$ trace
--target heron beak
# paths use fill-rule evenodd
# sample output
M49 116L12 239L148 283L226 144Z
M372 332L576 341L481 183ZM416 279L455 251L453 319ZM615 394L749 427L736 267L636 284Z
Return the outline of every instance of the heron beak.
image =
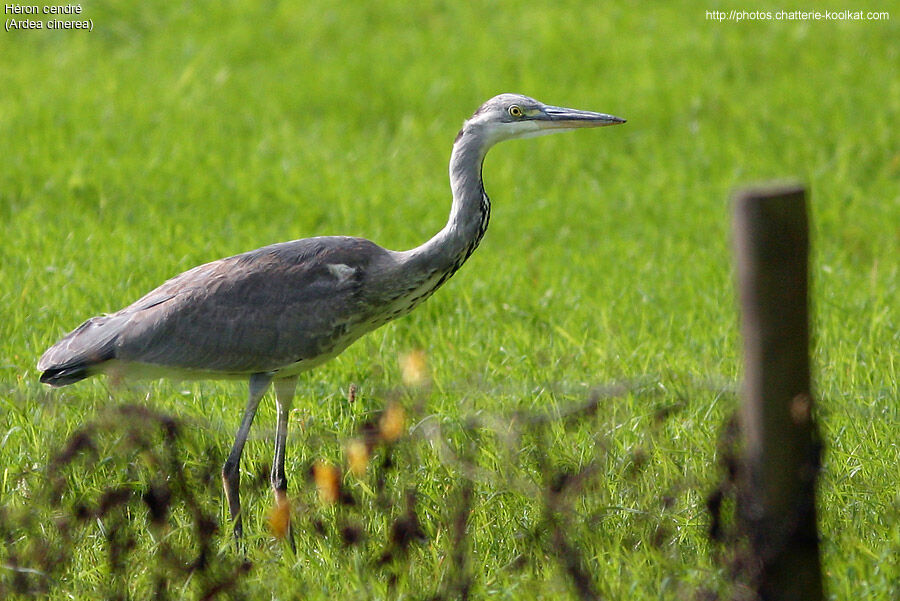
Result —
M607 114L553 106L544 106L541 113L534 118L541 129L566 129L608 126L627 122L626 120L612 115Z

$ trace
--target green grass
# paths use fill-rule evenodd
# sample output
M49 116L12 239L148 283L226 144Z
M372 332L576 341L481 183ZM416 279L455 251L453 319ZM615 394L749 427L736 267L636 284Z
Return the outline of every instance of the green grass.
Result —
M411 248L441 228L450 206L445 164L458 126L482 101L502 91L517 91L554 103L626 116L627 126L501 145L487 158L484 180L494 203L491 229L474 257L436 296L409 316L368 336L303 379L289 440L291 494L299 509L296 556L267 534L265 515L271 503L264 477L271 456L272 402L262 407L244 462L250 570L223 594L254 599L423 598L452 589L455 516L465 484L458 465L444 462L418 426L397 448L381 494L374 468L363 482L346 479L355 507L322 507L304 473L317 457L340 462L342 444L392 398L408 405L412 422L440 423L453 446L487 472L474 486L466 543L474 598L537 599L576 597L549 538L545 503L514 482L541 483L542 474L598 467L558 517L605 599L682 599L701 588L727 592L727 579L712 557L703 498L717 482L716 444L741 374L729 231L729 192L741 184L788 176L807 182L812 197L815 379L826 452L819 502L828 598L896 599L900 542L898 349L900 345L900 150L896 134L900 116L900 8L885 22L710 22L705 8L746 9L744 5L553 3L305 3L233 1L190 4L94 2L83 5L94 32L0 32L0 304L0 503L5 513L0 583L11 586L13 556L38 557L37 540L63 544L50 526L110 487L147 487L160 470L120 424L97 435L98 454L68 464L61 505L45 503L48 464L72 434L122 403L143 404L184 420L178 444L189 492L203 511L224 520L215 468L228 451L246 390L236 383L143 383L116 390L99 378L51 393L38 383L34 364L43 350L90 315L118 309L167 278L200 263L278 241L323 234L359 234L390 248ZM92 597L97 587L149 597L162 541L187 550L196 545L189 508L179 501L167 529L153 526L139 502L104 520L80 522L65 543L71 555L45 583L53 598ZM587 399L593 387L624 381L630 392L605 401L594 417L523 433L513 447L503 441L504 423L515 411L552 415ZM376 566L394 519L404 515L405 489L415 488L423 538L395 561ZM169 595L193 597L239 564L226 536L215 535L217 573L174 576ZM397 356L424 348L433 382L426 392L403 387ZM123 572L112 568L103 534L119 522L138 540ZM365 528L365 542L345 550L337 531L349 522ZM356 404L343 400L351 382L361 389Z

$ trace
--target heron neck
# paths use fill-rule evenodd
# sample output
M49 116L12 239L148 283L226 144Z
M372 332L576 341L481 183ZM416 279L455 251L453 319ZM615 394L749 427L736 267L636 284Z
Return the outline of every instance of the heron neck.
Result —
M480 136L464 127L456 138L450 159L449 174L453 200L448 221L444 228L424 244L408 252L412 264L422 273L428 275L438 272L455 272L477 247L486 230L490 214L490 202L484 190L482 178L482 165L488 147Z

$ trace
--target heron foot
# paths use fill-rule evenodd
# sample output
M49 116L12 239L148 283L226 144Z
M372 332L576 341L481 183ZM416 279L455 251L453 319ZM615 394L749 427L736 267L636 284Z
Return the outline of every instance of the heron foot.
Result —
M239 468L237 464L227 460L222 469L222 476L223 486L233 527L233 532L236 539L242 538L242 525L240 495L239 487L240 483Z

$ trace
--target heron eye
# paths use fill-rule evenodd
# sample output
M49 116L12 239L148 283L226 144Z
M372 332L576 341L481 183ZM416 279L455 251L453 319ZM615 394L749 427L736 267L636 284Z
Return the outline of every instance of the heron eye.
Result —
M523 110L517 105L511 105L508 109L508 113L513 117L518 118L523 116Z

